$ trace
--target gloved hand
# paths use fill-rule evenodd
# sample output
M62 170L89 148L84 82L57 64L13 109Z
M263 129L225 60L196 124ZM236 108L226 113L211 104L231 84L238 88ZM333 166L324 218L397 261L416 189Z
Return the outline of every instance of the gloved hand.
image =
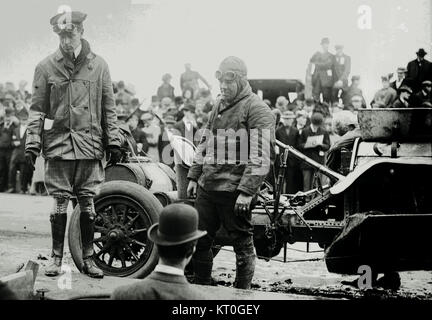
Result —
M238 197L236 201L234 209L234 213L239 216L246 216L249 212L251 207L252 199L253 201L253 196L241 192Z
M35 169L35 162L37 157L35 153L30 151L26 151L25 154L25 160L28 166L34 171Z
M122 157L122 153L119 146L108 146L107 151L108 165L114 165L120 161Z

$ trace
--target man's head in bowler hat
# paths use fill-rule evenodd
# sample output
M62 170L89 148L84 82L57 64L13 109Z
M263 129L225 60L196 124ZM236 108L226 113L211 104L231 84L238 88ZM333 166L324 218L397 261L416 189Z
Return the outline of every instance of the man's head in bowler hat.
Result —
M184 270L186 266L190 261L195 250L196 243L198 239L207 234L207 232L198 230L198 212L192 206L184 204L177 203L166 206L162 211L159 218L159 222L151 226L148 232L148 238L156 244L160 260L159 264L165 265Z

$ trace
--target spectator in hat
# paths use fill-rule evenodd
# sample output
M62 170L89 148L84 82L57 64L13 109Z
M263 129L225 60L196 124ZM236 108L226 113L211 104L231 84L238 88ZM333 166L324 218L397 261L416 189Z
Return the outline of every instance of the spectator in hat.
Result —
M174 104L177 110L177 114L176 121L180 121L183 117L184 116L183 109L185 105L184 106L184 101L182 96L178 96L174 98Z
M312 75L312 87L313 85L312 93L313 97L316 101L320 101L322 96L323 101L332 102L332 89L334 85L334 55L329 52L329 46L330 42L328 38L323 38L321 41L322 50L317 52L311 57L310 62L315 65L314 71Z
M13 108L9 106L5 108L5 112L4 116L0 118L0 192L7 190L9 179L13 178L8 176L9 171L11 158L13 149L12 138L14 133L16 129L19 125L19 120L15 117Z
M161 101L160 106L153 109L153 113L157 114L160 118L163 118L164 116L173 105L172 99L168 97L164 97Z
M187 88L183 91L182 96L184 103L194 103L195 99L194 98L194 92L191 88Z
M24 80L21 80L19 83L19 88L16 92L17 98L18 100L22 100L24 103L31 95L27 90L26 88L28 83Z
M360 76L357 75L353 75L351 79L351 84L347 89L342 95L343 104L346 106L350 104L351 100L354 95L357 95L362 97L362 104L365 109L366 105L366 102L364 98L363 93L360 87Z
M149 148L147 154L153 161L158 162L160 161L159 156L159 147L158 149L159 138L161 134L161 129L160 125L155 122L153 114L149 112L142 113L141 119L143 123L143 127L142 129L146 136L148 142Z
M392 75L390 74L381 77L383 87L376 92L373 99L371 103L372 108L390 108L394 105L393 104L397 97L397 91L390 87L390 81L389 81Z
M281 117L281 126L275 131L276 139L287 145L291 146L298 149L299 137L299 132L294 125L294 120L296 119L296 115L291 111L285 111ZM285 185L285 193L293 194L302 189L302 178L300 172L301 172L299 162L290 154L287 162L287 166Z
M163 81L162 85L158 87L157 94L158 98L161 100L166 97L168 97L172 100L174 100L175 96L174 92L174 88L170 83L172 76L168 73L163 75L162 80Z
M12 136L12 143L13 147L10 164L9 173L8 193L12 193L19 192L23 194L27 193L33 175L33 171L31 167L26 163L25 158L25 145L27 134L27 126L29 115L28 111L24 108L19 115L19 125L15 129ZM18 171L20 173L18 182L16 178L16 177ZM20 185L16 185L17 181Z
M126 91L126 87L124 81L123 82L122 80L117 83L117 92L114 97L115 97L116 100L120 100L122 105L129 106L132 98L133 97L130 93Z
M158 96L157 95L153 95L151 98L150 110L149 111L157 110L159 108L160 104L160 100Z
M355 113L360 109L364 108L363 103L363 97L359 95L354 95L353 97L352 95L351 101L349 105L345 107L345 110L348 110L354 113Z
M415 95L413 99L413 103L414 107L425 107L425 103L432 103L432 93L431 95L432 87L432 81L428 80L426 80L422 82L421 90L416 94Z
M302 110L296 112L296 117L294 125L295 127L299 132L299 134L301 134L303 130L307 125L308 119L309 119L307 114L306 111Z
M276 102L275 107L281 111L282 113L286 111L287 111L288 102L287 98L283 96L279 96L276 100Z
M197 126L195 112L195 106L190 103L185 105L183 109L184 116L181 121L176 122L174 129L175 134L179 135L187 139L192 143L196 144L200 141L194 141L195 134L197 129Z
M205 298L204 294L200 291L199 287L189 284L184 274L185 268L191 260L192 256L195 251L197 240L205 235L208 232L198 230L198 213L194 207L184 204L177 203L166 206L161 212L158 223L152 225L148 231L148 238L156 245L159 256L159 262L152 273L143 280L133 284L116 288L112 294L111 299L118 300L201 300Z
M420 92L422 82L426 80L432 80L432 66L431 62L425 59L427 53L422 47L416 52L417 58L414 60L409 62L407 66L407 78L411 80L411 86L414 93Z
M211 91L212 87L211 86L203 76L198 72L191 69L191 64L186 62L185 67L185 72L181 74L180 79L180 86L183 93L188 89L190 89L193 94L192 99L196 99L198 97L199 87L199 83L198 81L200 80L205 84L207 88Z
M398 90L405 81L406 69L402 67L399 67L397 70L397 79L391 82L390 85L393 89Z
M316 103L314 99L312 98L308 98L305 100L305 104L303 108L303 109L306 113L308 119L310 120L310 116L311 117L316 105Z
M305 127L300 136L299 141L299 148L305 155L321 164L324 164L324 159L325 153L330 147L330 140L328 132L327 133L323 127L324 117L320 112L314 112L311 118L311 123L309 126ZM303 173L303 191L307 191L312 189L314 176L316 174L315 169L311 167L307 164L302 162L300 165ZM313 137L314 136L319 136L314 143L307 143L309 137Z
M138 126L139 120L138 115L135 114L131 115L127 121L131 134L134 140L136 145L136 149L134 151L136 154L147 153L149 147L147 139L145 133Z
M395 108L408 108L413 107L411 98L412 94L413 93L411 88L405 85L403 85L399 88L398 92L398 96L396 100L394 102L392 107Z
M334 67L334 79L335 81L333 89L333 101L338 101L342 96L344 91L346 91L348 87L348 78L351 71L351 57L347 55L343 52L343 45L335 45L336 52L335 56Z
M188 103L190 104L186 104L183 110L184 114L184 117L174 125L172 132L176 135L178 135L184 138L192 145L196 145L200 142L197 139L197 133L198 127L196 119L195 110L195 105ZM177 176L178 193L179 199L187 199L187 188L188 182L187 177L189 166L184 163L178 154L175 154L174 159L175 165L175 169Z

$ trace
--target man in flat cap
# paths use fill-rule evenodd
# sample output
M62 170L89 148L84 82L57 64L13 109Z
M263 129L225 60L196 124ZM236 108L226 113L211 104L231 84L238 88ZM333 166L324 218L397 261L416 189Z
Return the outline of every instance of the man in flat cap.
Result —
M343 45L335 45L336 52L335 56L334 67L334 79L335 81L333 89L333 101L338 101L342 97L344 92L348 89L348 78L351 71L351 57L345 54L343 50L344 49Z
M214 238L221 224L232 239L236 258L236 269L235 288L250 288L255 266L255 257L253 241L253 228L251 220L252 201L270 169L274 141L275 121L270 109L252 90L247 78L247 69L245 63L237 57L231 56L224 59L216 72L216 77L219 81L221 91L211 112L207 125L188 175L189 183L187 194L192 197L196 196L195 206L199 213L200 229L205 230L209 233L198 241L196 253L193 258L196 284L210 284L213 259L212 248Z
M112 300L200 300L204 299L204 293L200 291L199 287L189 284L184 274L185 267L190 261L195 250L197 240L205 236L206 232L198 230L198 214L195 208L189 205L177 203L166 206L162 211L159 218L159 222L151 226L148 232L148 238L156 244L159 257L159 262L154 271L148 276L145 279L131 285L122 286L115 289L111 296Z
M330 40L327 38L322 38L321 43L322 51L318 51L311 57L310 62L315 65L314 71L312 75L312 94L315 101L321 101L320 99L321 93L323 101L332 102L332 89L334 85L334 55L329 52L329 48Z
M426 80L422 82L421 89L414 97L414 106L417 107L423 107L427 106L427 103L432 103L432 81L428 80Z
M432 63L424 58L428 53L421 47L416 53L417 57L415 60L409 62L407 66L407 78L410 79L412 87L414 94L420 91L422 82L426 80L432 80Z
M396 90L397 90L403 85L401 84L405 84L406 69L403 67L399 67L397 70L397 79L396 79L390 83L390 87L391 87Z
M82 36L84 31L83 24L86 14L74 11L57 14L50 21L54 31L59 37L60 44L58 50L47 57L36 66L33 83L33 94L28 127L25 154L27 162L33 166L37 157L41 152L45 159L45 184L49 193L54 199L54 207L50 217L52 233L52 251L53 261L45 270L46 275L55 276L60 273L63 254L64 238L67 218L66 214L69 201L74 194L77 198L81 213L80 220L83 262L82 271L92 277L103 277L103 273L95 264L92 257L94 253L93 246L95 211L93 198L98 188L104 179L104 169L101 162L106 151L108 161L115 163L121 158L119 134L113 96L113 88L107 63L102 58L91 51L89 43Z
M361 79L359 75L353 75L351 78L351 84L347 89L342 95L343 103L345 106L350 104L352 97L358 95L362 97L363 103L363 107L366 107L366 102L364 98L362 90L360 86Z
M376 92L373 99L371 103L372 108L391 108L393 104L397 97L397 91L390 87L390 79L392 76L392 74L387 75L381 76L382 85L383 87Z
M406 85L402 85L398 90L398 96L396 100L394 102L392 106L394 108L410 108L414 107L412 103L412 95L413 93L411 88Z
M275 135L278 140L287 145L289 145L297 149L299 148L298 146L300 135L298 130L294 125L294 120L296 119L296 115L291 111L286 111L282 113L281 118L282 126L276 129ZM287 165L288 167L286 173L285 179L286 183L285 188L285 192L290 194L294 194L302 189L302 182L301 171L298 160L290 154L289 155Z

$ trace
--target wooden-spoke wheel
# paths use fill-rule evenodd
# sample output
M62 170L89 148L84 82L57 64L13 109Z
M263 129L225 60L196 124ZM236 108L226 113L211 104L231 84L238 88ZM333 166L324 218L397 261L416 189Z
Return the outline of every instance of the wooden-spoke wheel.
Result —
M96 264L108 275L124 277L143 277L152 271L157 262L157 254L154 246L147 236L147 232L151 225L157 221L162 207L158 200L145 188L133 183L122 181L114 181L104 184L99 195L95 199L96 216L95 221L94 248L94 259ZM80 270L82 266L82 255L79 222L79 208L75 207L69 227L69 247L75 263Z

